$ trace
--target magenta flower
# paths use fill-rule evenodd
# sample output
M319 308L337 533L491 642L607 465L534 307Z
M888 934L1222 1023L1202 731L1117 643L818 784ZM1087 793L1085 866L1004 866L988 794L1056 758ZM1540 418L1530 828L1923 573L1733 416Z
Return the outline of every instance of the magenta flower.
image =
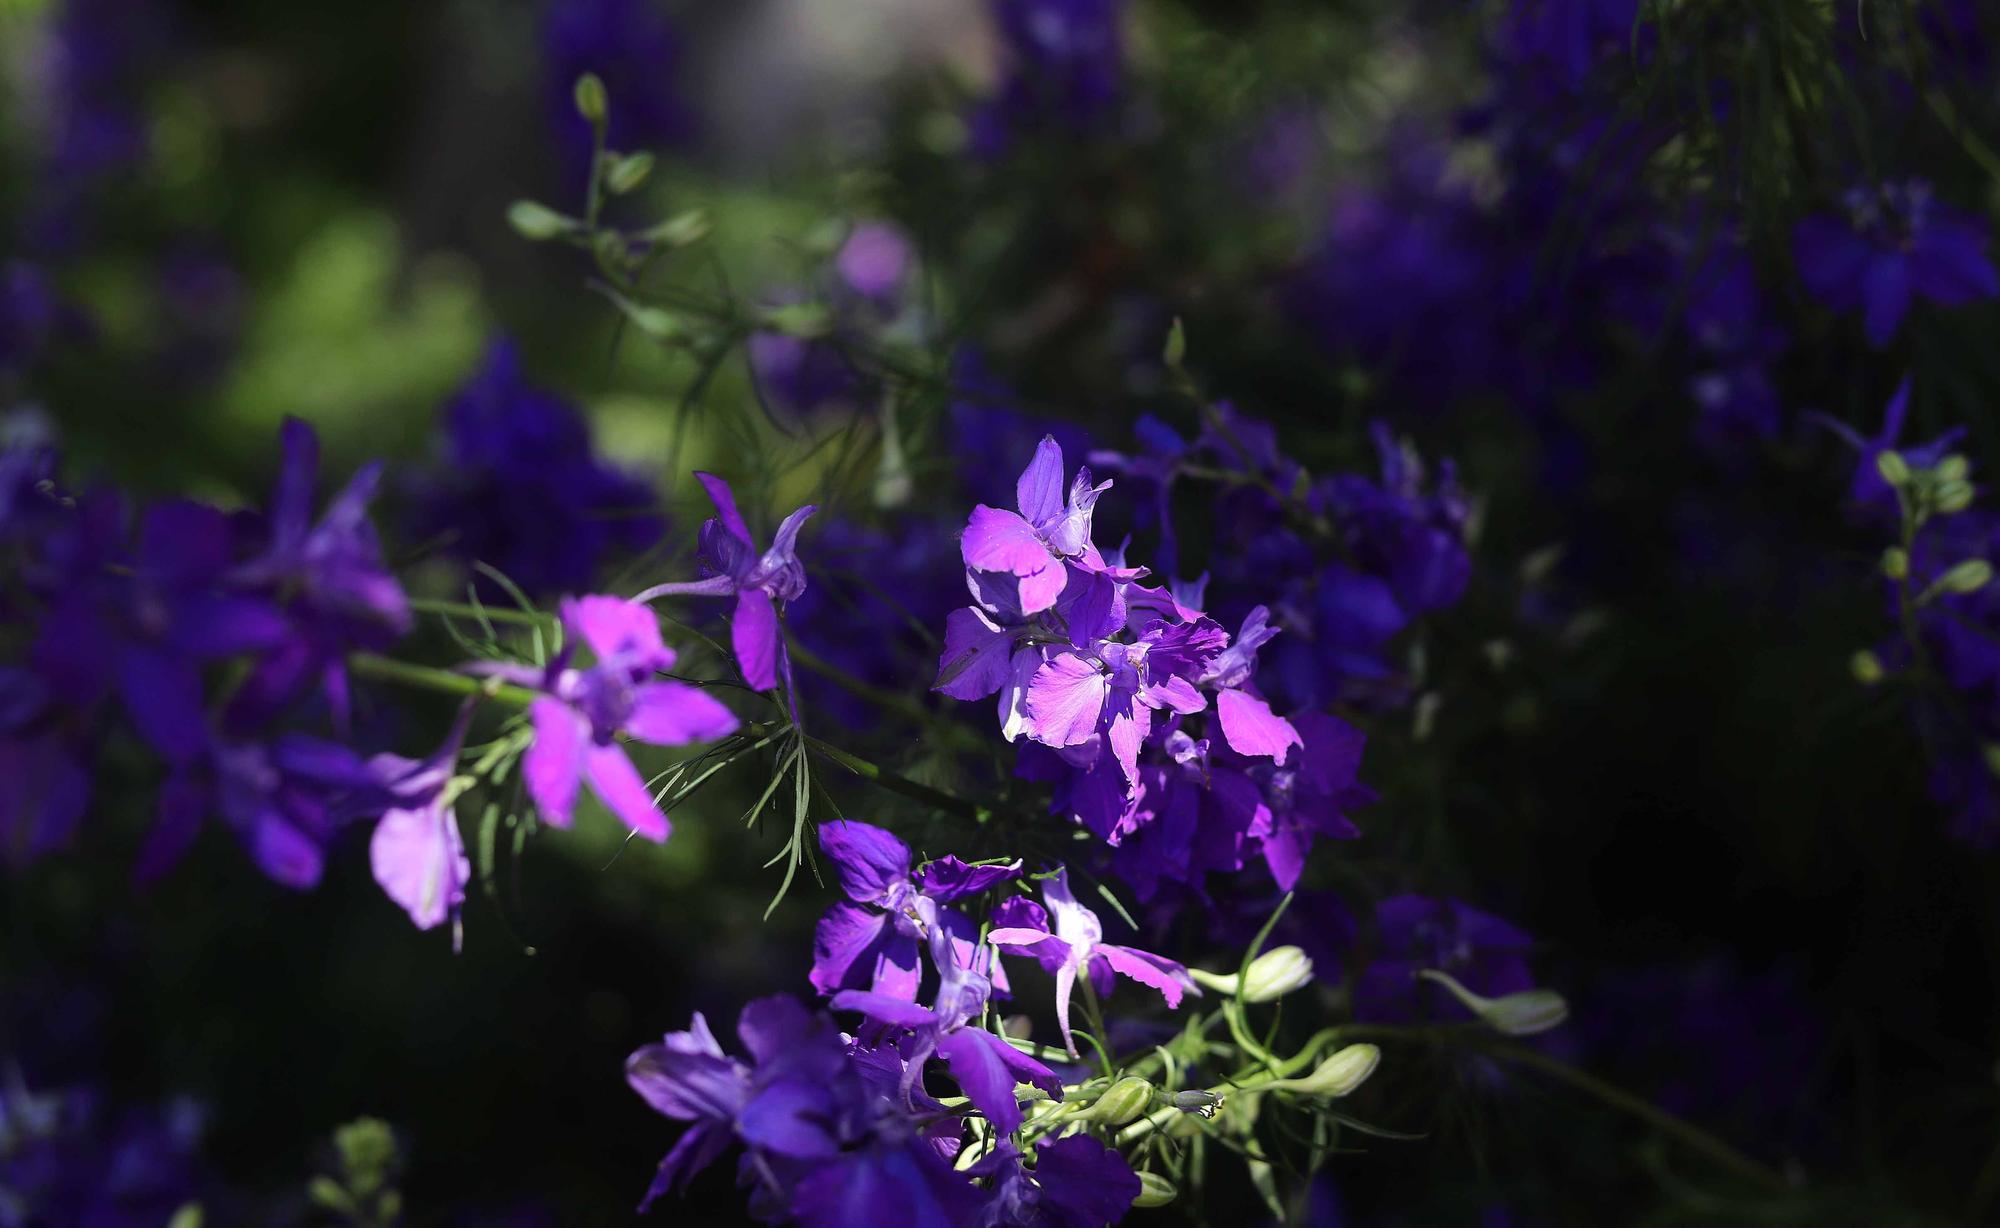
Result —
M1088 468L1078 469L1065 502L1061 483L1064 469L1061 447L1052 436L1044 436L1032 460L1016 482L1018 514L980 504L974 508L960 543L965 564L974 570L1013 576L1018 584L1020 611L1029 616L1051 608L1068 583L1066 562L1079 561L1088 567L1102 566L1090 539L1093 507L1110 482L1092 485Z
M666 840L671 827L617 737L655 745L678 745L721 738L737 730L737 717L697 686L653 677L673 664L676 654L661 643L657 618L647 607L615 596L597 595L563 601L561 616L568 648L545 672L511 666L482 666L479 670L538 688L545 693L529 707L535 735L522 766L529 794L551 825L569 827L580 783L588 783L593 793L633 831L657 842ZM567 664L579 639L596 655L596 665L579 669Z
M1047 910L1022 897L1012 897L997 908L987 940L998 946L1016 946L1037 959L1055 978L1058 1021L1071 1057L1077 1054L1069 1021L1071 996L1079 974L1089 975L1094 990L1101 995L1111 992L1114 972L1157 990L1171 1008L1178 1008L1184 994L1201 995L1183 965L1160 956L1121 945L1102 942L1103 927L1095 913L1075 900L1068 887L1066 868L1044 882L1043 895Z
M908 1065L904 1078L911 1085L930 1055L941 1057L967 1097L1000 1134L1011 1134L1023 1120L1014 1088L1024 1081L1040 1088L1054 1100L1062 1098L1062 1081L1053 1071L977 1024L993 987L988 978L959 959L959 949L939 924L929 929L928 947L940 978L933 1004L927 1007L902 998L867 990L846 990L834 995L829 1004L836 1010L856 1010L884 1029L911 1031L912 1041L898 1048Z
M369 759L367 768L379 777L389 803L377 823L370 841L371 868L375 879L392 901L404 909L418 929L430 929L457 916L470 876L470 865L452 810L450 784L473 709L467 703L439 750L421 762L385 752Z
M972 866L953 856L933 861L914 872L912 851L903 841L877 826L849 820L835 820L820 825L819 842L848 898L833 905L821 918L815 931L811 984L822 994L860 987L912 1002L918 994L918 943L930 925L941 925L953 939L955 960L969 965L976 956L977 927L961 913L945 905L1017 876L1021 864ZM1008 986L995 968L996 987L1004 992Z
M806 575L795 554L796 537L804 523L817 510L812 504L799 507L782 521L769 548L760 555L725 480L702 471L695 474L716 506L718 515L703 524L698 538L703 580L662 584L643 591L634 600L641 603L668 596L736 596L736 605L731 621L731 643L744 679L754 689L762 691L776 687L784 651L777 604L797 599L806 589Z

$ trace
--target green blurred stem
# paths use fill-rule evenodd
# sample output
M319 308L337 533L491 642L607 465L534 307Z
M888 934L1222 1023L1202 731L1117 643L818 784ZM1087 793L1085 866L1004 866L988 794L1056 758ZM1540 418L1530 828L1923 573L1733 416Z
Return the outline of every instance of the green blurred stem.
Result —
M528 626L537 625L550 621L550 617L541 613L423 598L411 598L408 604L415 612L446 617L462 617L468 619Z
M1534 1069L1615 1109L1639 1119L1727 1170L1774 1191L1790 1191L1793 1187L1783 1174L1748 1156L1713 1135L1638 1096L1537 1050L1508 1043L1480 1042L1479 1049L1508 1062Z
M536 693L526 688L492 679L484 679L451 671L398 660L370 653L355 653L348 658L349 667L358 675L421 689L461 696L483 696L525 708L537 698Z
M803 645L794 642L787 645L787 650L794 661L868 703L911 720L940 735L942 739L972 750L985 750L987 742L929 709L922 704L898 693L874 686L823 659Z

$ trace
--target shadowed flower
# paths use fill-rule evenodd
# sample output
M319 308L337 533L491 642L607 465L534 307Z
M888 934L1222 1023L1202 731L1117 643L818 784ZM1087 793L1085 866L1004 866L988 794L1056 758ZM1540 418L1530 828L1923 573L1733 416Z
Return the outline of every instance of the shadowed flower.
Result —
M795 553L796 539L803 524L817 509L810 504L796 509L782 521L768 549L759 554L726 481L709 473L696 473L719 513L704 523L698 536L703 580L661 584L639 593L633 601L643 603L667 596L736 596L731 625L731 644L744 679L754 690L765 691L776 687L785 658L778 610L781 604L803 595L808 581Z
M1114 972L1157 990L1171 1008L1178 1008L1184 994L1201 995L1182 964L1144 951L1102 942L1103 928L1096 914L1076 901L1068 888L1066 868L1043 882L1043 895L1048 911L1021 896L1008 899L997 910L987 940L995 945L1021 948L1054 975L1058 1020L1071 1056L1077 1055L1070 1023L1070 1000L1079 974L1090 976L1093 991L1102 996L1111 992Z
M1916 181L1850 190L1845 197L1846 218L1825 214L1805 218L1794 230L1793 249L1803 283L1825 305L1838 312L1861 310L1868 342L1880 349L1894 337L1914 300L1927 299L1946 308L2000 295L2000 275L1986 256L1987 231L1978 219L1934 202L1929 183Z

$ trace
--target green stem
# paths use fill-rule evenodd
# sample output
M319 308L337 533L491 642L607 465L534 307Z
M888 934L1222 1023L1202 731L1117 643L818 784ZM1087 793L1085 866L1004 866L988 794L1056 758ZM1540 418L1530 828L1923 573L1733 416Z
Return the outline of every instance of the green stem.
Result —
M482 619L492 622L531 626L538 625L551 621L551 616L541 613L423 598L410 598L409 605L415 612L448 617L460 617L477 620Z
M537 698L537 694L529 689L490 678L484 679L443 669L415 664L370 653L356 653L349 657L349 666L358 675L432 691L461 696L480 695L525 708Z
M1637 1118L1726 1169L1774 1191L1791 1191L1793 1185L1783 1174L1750 1157L1695 1125L1625 1090L1534 1049L1511 1044L1486 1042L1478 1045L1480 1049L1506 1061L1537 1070L1613 1108Z
M986 749L987 742L946 720L920 703L898 693L874 686L823 659L802 645L792 642L786 648L792 659L805 668L820 675L851 694L882 709L896 713L939 733L948 740L968 749Z

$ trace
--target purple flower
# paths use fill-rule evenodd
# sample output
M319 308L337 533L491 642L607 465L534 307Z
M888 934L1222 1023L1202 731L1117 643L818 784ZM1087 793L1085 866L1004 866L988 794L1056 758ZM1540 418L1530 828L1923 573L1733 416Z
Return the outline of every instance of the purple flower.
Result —
M1345 812L1375 800L1374 792L1359 782L1359 769L1365 738L1359 730L1333 716L1309 711L1295 718L1302 745L1291 766L1255 767L1248 773L1261 789L1262 800L1247 834L1260 842L1263 856L1280 888L1289 891L1298 883L1315 838L1347 839L1360 835Z
M1034 1167L1028 1168L1023 1153L1008 1140L969 1170L972 1175L992 1181L992 1195L979 1222L982 1228L1096 1228L1120 1222L1142 1190L1140 1182L1122 1155L1085 1134L1044 1140L1033 1149Z
M970 964L977 948L975 926L959 912L941 906L1015 877L1020 864L971 866L952 856L933 861L913 876L911 849L889 832L865 823L837 820L820 825L819 845L831 863L848 900L834 904L816 925L811 983L822 995L848 988L864 988L911 1002L917 997L919 974L917 944L931 925L941 925L952 937L955 961Z
M367 509L380 477L380 463L363 466L315 521L311 513L319 446L311 426L288 417L281 428L282 466L266 519L265 542L261 554L231 571L232 586L279 597L292 628L283 643L264 654L236 694L230 710L230 725L241 730L262 723L321 680L336 716L344 718L349 704L344 655L354 649L384 648L408 629L412 617L402 587L387 569Z
M1062 1081L1050 1069L1013 1047L1005 1039L976 1025L993 987L991 981L971 966L976 960L960 960L960 948L940 925L931 925L928 934L928 948L940 979L932 1006L925 1007L899 997L867 990L844 990L834 995L830 1004L836 1010L856 1010L887 1031L909 1031L912 1039L899 1050L910 1066L904 1077L907 1085L932 1053L941 1058L968 1098L1000 1134L1011 1134L1023 1120L1014 1089L1019 1082L1033 1084L1058 1101L1062 1096Z
M470 876L470 865L451 809L451 783L472 710L467 703L439 749L421 762L385 752L372 757L367 763L388 798L370 840L370 862L375 879L391 900L404 909L419 929L431 929L449 919L456 920Z
M657 541L662 528L655 494L645 482L604 462L594 453L588 423L575 407L526 381L516 348L503 338L490 344L482 366L439 413L439 462L415 490L414 537L443 539L450 554L466 561L487 563L531 595L587 590L607 560L619 552L639 552Z
M634 832L661 843L671 831L669 822L617 738L621 735L642 743L667 746L724 738L738 727L737 718L717 700L691 684L653 678L673 664L676 655L661 642L657 617L646 606L614 596L601 595L565 600L560 608L567 651L541 672L528 667L486 665L474 669L539 688L545 693L529 707L535 736L522 761L529 794L550 824L569 827L580 784L587 782L598 799ZM597 658L590 667L573 667L569 660L580 640Z
M992 0L991 9L1000 37L1005 75L997 96L973 119L975 148L989 154L1000 152L1014 133L1040 131L1075 133L1097 127L1119 98L1122 72L1122 0Z
M1018 585L1018 606L1023 615L1032 615L1052 607L1069 582L1067 563L1074 560L1089 568L1103 566L1090 539L1093 508L1109 482L1091 486L1088 468L1079 468L1064 500L1062 449L1053 436L1045 436L1016 485L1018 513L977 505L961 538L961 554L968 569L1013 577Z
M177 767L161 790L154 825L136 871L143 881L156 877L178 860L209 813L217 814L238 836L266 876L287 887L304 890L316 886L322 874L327 846L348 821L379 811L379 781L357 754L340 744L300 734L284 734L267 743L210 741L200 758Z
M1110 993L1114 972L1157 990L1171 1008L1178 1008L1184 994L1201 995L1182 964L1135 948L1102 942L1103 926L1094 912L1074 900L1067 883L1067 872L1064 868L1043 882L1043 895L1048 911L1022 897L1012 897L997 908L987 940L995 945L1020 947L1054 975L1058 1021L1071 1056L1077 1055L1070 1023L1070 1001L1078 975L1089 975L1094 990L1102 996Z
M730 640L744 679L755 691L775 689L785 657L778 604L798 598L806 589L806 575L795 554L796 539L802 525L817 509L810 504L796 509L781 522L769 548L759 555L727 482L709 473L696 473L719 513L702 525L699 538L703 580L662 584L644 591L633 600L642 603L666 596L736 596Z
M780 996L752 1002L740 1014L737 1033L751 1057L749 1064L725 1055L699 1014L692 1028L635 1051L627 1062L628 1083L662 1115L691 1124L664 1160L639 1209L686 1181L737 1142L746 1148L740 1179L751 1188L751 1211L760 1219L796 1218L803 1224L834 1228L863 1221L892 1228L965 1224L976 1204L975 1191L947 1164L947 1153L911 1121L911 1100L899 1092L905 1066L892 1050L848 1043L828 1016L809 1012L794 999ZM942 1107L924 1098L923 1111L935 1113Z
M1912 387L1909 377L1901 380L1886 407L1882 426L1873 439L1865 439L1844 423L1820 415L1817 420L1857 450L1858 454L1847 497L1854 508L1868 518L1894 525L1901 521L1900 501L1879 471L1878 460L1884 452L1896 450L1913 470L1934 468L1967 433L1964 427L1954 428L1927 442L1907 445L1898 444L1907 420Z
M1794 230L1793 249L1803 283L1825 305L1838 312L1861 310L1869 344L1881 349L1894 337L1913 300L1924 297L1946 308L2000 295L2000 275L1986 256L1987 231L1977 218L1933 202L1930 184L1916 181L1853 189L1845 196L1846 218L1825 214L1805 218Z
M1526 956L1533 946L1530 937L1507 922L1455 900L1401 895L1380 900L1375 911L1375 944L1372 957L1356 981L1353 993L1356 1019L1399 1023L1427 1018L1470 1018L1470 1010L1435 984L1417 979L1416 973L1428 969L1446 972L1475 993L1494 998L1529 989L1534 985Z

